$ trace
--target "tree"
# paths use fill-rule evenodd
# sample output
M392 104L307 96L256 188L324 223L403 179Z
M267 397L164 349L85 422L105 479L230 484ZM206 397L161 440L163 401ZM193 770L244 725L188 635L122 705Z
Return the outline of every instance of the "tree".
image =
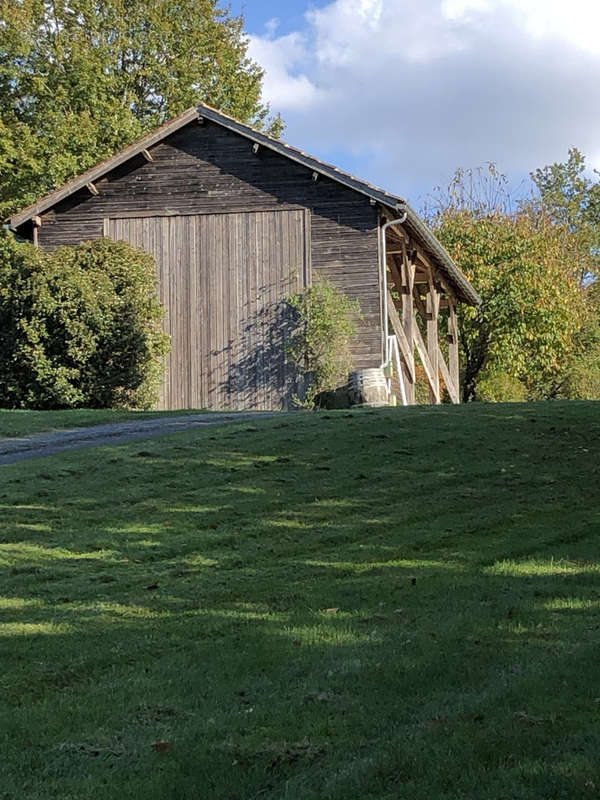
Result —
M466 401L477 398L478 383L485 371L500 371L525 385L529 397L548 397L556 393L566 361L575 349L575 337L583 322L582 290L570 272L568 255L569 239L563 228L525 211L510 215L496 213L484 216L450 209L438 220L437 234L482 296L483 302L480 308L462 307L459 312L459 327L463 353L463 396Z
M282 129L281 119L268 120L269 108L261 103L262 69L247 57L248 40L243 31L243 20L218 7L217 0L13 0L0 0L0 213L4 216L36 199L201 100L245 121L267 127L276 136Z
M599 173L595 171L596 181L586 174L585 157L575 148L569 150L567 162L557 163L536 170L530 175L539 192L538 206L557 224L566 226L577 240L577 257L573 267L581 282L590 280L600 272L600 188Z
M438 192L430 220L438 236L481 295L483 301L479 309L464 306L459 309L459 326L463 356L463 396L466 401L477 399L482 379L493 380L495 390L510 391L513 397L543 398L557 396L565 382L567 366L582 347L581 332L586 326L587 306L574 264L579 252L579 242L567 224L550 217L539 204L523 201L517 204L510 201L505 178L490 164L488 171L459 171L447 193Z

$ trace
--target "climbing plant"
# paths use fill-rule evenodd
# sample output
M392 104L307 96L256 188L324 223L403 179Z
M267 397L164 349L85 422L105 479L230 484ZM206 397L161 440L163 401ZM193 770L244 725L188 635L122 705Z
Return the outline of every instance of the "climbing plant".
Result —
M298 404L313 408L319 406L319 394L346 384L348 375L352 368L350 341L356 330L357 322L361 319L359 301L350 299L327 281L314 284L302 293L291 296L286 300L295 313L295 326L286 349L288 358L305 377L306 384L302 396L296 398Z

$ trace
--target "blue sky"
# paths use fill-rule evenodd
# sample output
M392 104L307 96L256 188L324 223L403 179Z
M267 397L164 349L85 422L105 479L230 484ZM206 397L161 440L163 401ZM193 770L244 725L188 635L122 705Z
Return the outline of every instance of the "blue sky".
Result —
M279 20L281 32L287 33L304 27L304 15L310 5L303 0L285 0L281 3L274 0L232 0L229 4L234 15L243 14L245 18L247 31L252 34L262 34L268 21L275 18ZM309 7L318 7L327 4L324 2L312 2Z
M600 2L596 0L443 0L279 0L231 0L232 13L245 13L251 56L265 68L264 99L286 119L285 140L404 197L418 208L435 185L446 185L457 167L476 167L492 160L515 186L536 167L566 159L569 146L578 146L591 166L600 167Z

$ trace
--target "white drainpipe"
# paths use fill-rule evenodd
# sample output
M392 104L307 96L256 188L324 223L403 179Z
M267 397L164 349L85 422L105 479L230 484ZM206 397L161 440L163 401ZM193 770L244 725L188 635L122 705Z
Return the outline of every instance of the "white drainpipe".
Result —
M388 306L387 293L388 295L387 266L387 255L386 232L387 228L393 225L403 224L407 218L408 212L404 211L403 216L397 219L389 221L383 224L381 228L381 236L382 268L383 274L382 278L384 307L385 361L382 367L389 362L391 356L388 339L389 331Z

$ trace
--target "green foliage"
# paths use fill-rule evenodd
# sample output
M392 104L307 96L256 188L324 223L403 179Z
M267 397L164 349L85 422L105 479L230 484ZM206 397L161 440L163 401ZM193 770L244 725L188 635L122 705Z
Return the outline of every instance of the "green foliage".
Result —
M36 199L187 108L204 101L244 121L253 122L278 136L282 128L281 119L267 120L269 109L260 101L263 70L247 56L248 41L243 31L243 18L234 16L216 0L159 0L149 3L144 0L70 0L0 0L0 215L5 216Z
M539 204L554 221L568 228L577 241L577 253L573 267L580 280L600 272L600 188L599 173L595 171L595 180L586 174L585 158L575 147L569 150L567 162L555 163L535 171L531 176L539 192Z
M550 210L536 197L513 201L505 178L491 163L486 169L458 171L447 192L439 190L430 205L429 218L438 236L481 295L483 302L479 308L460 306L458 312L462 351L462 390L465 401L483 396L498 399L519 399L524 385L528 400L561 396L561 388L567 385L567 373L573 360L584 355L585 330L590 326L590 310L581 282L580 261L590 255L573 225Z
M150 407L155 401L162 373L162 360L168 349L168 340L161 327L163 310L156 296L155 266L152 257L125 244L104 240L84 243L76 248L64 247L48 255L28 244L18 244L7 231L0 234L0 405L5 407L58 408L81 407Z
M522 402L527 400L527 390L524 384L514 376L498 370L483 369L478 383L477 392L477 399L484 402Z
M487 367L491 373L503 373L525 385L529 398L552 396L554 386L561 381L566 361L576 351L576 337L583 324L584 310L581 287L572 272L570 254L572 243L568 230L527 209L511 215L496 213L482 215L449 209L437 221L437 234L481 295L483 302L479 308L461 307L459 311L459 326L464 359L464 396L466 400L476 399L480 374Z
M287 347L287 357L305 376L309 384L305 389L303 398L297 402L308 407L318 406L318 395L322 392L335 389L346 384L348 375L352 368L352 363L349 346L356 329L356 321L360 316L359 302L351 300L328 282L313 284L303 293L289 297L287 301L296 313L296 325Z
M586 305L586 324L582 327L577 336L577 346L574 354L567 364L562 382L556 388L556 396L563 398L600 400L600 291L600 283L596 282L584 290Z

